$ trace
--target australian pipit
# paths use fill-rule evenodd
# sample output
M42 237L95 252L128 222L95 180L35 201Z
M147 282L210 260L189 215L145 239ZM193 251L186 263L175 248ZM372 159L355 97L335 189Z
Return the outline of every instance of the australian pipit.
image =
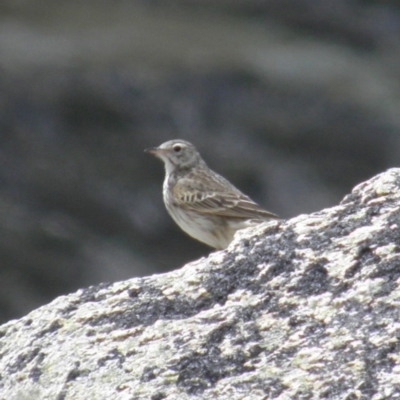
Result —
M263 209L224 178L209 168L193 145L185 140L170 140L157 147L146 149L145 151L155 155L164 162L166 174L163 186L163 199L168 212L181 229L194 238L216 249L225 249L233 239L235 232L241 229L255 225L279 217Z

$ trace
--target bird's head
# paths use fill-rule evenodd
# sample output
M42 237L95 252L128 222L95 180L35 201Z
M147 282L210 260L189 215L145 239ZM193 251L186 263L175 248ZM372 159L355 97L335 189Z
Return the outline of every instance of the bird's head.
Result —
M191 143L183 140L177 139L165 142L158 147L149 148L144 151L154 155L161 159L165 164L166 171L169 173L177 169L190 169L204 162L196 149Z

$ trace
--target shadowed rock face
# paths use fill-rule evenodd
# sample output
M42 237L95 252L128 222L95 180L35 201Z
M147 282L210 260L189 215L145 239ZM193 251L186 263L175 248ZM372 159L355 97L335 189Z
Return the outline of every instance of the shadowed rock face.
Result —
M400 234L400 169L392 169L356 187L338 206L285 221L274 222L239 232L236 239L226 251L217 252L169 273L93 287L62 297L18 320L9 322L0 328L0 384L2 397L6 399L144 399L225 399L318 398L322 399L357 398L395 398L400 395L398 384L399 322Z
M19 317L62 294L102 282L109 282L170 270L211 251L183 234L171 221L161 201L162 166L142 153L143 149L179 137L193 142L212 168L223 175L260 204L284 218L314 211L333 205L357 183L399 163L400 145L399 83L400 55L398 43L399 11L395 2L272 0L155 1L101 2L90 0L71 2L40 0L33 2L4 0L0 5L0 238L0 322Z

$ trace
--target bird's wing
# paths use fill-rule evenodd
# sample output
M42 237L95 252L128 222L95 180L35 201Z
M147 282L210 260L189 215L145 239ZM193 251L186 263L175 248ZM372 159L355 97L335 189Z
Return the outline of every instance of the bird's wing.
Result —
M218 180L213 182L212 187L206 188L196 179L184 178L179 180L173 189L177 203L183 208L205 214L225 217L251 219L263 219L278 218L276 215L263 209L249 198L233 186L222 177L218 176Z

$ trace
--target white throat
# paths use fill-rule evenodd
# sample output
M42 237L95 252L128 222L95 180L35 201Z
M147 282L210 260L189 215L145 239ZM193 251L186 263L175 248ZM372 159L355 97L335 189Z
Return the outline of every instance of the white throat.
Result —
M165 165L166 176L168 176L174 171L175 167L175 166L169 159L165 159L163 160Z

